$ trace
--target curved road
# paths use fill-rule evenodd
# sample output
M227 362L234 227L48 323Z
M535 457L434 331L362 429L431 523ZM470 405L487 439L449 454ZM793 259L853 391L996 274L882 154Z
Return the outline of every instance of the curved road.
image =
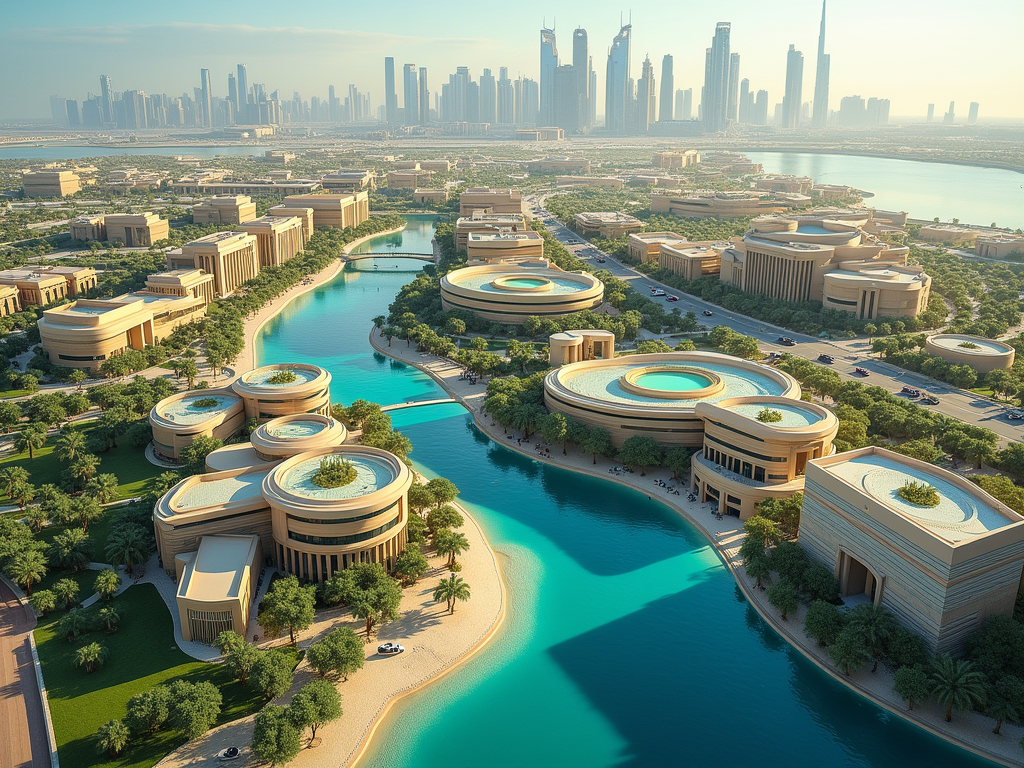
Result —
M31 654L30 635L36 624L34 613L30 608L22 605L6 583L0 580L0 768L51 768L49 743L47 738L41 697Z
M940 404L932 407L957 420L990 429L998 435L1001 444L1024 440L1024 422L1009 420L1006 408L987 399L881 361L870 353L870 342L864 339L840 340L823 340L793 332L722 308L659 282L604 253L559 222L542 206L547 196L527 196L526 201L547 228L556 239L581 259L591 262L598 255L607 261L593 266L607 270L620 279L627 280L642 295L649 296L651 287L665 289L667 297L650 297L665 304L666 311L678 307L683 314L692 311L706 324L729 326L740 333L757 339L763 352L787 352L815 361L821 353L835 356L833 367L842 378L861 381L899 393L904 385L926 390L940 398ZM796 347L785 347L777 343L778 336L789 336L799 343ZM866 377L854 372L858 366L870 372ZM680 300L670 303L665 300L673 294ZM570 245L567 241L583 241L583 245ZM713 313L709 318L701 314L706 310Z

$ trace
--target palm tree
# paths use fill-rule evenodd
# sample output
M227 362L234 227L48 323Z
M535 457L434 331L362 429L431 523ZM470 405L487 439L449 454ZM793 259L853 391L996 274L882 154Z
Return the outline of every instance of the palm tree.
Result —
M89 629L90 621L84 609L80 608L73 608L63 615L58 622L57 629L58 634L63 635L69 643L78 636Z
M85 453L78 456L71 464L69 468L71 476L77 481L83 484L87 483L95 474L99 466L100 460L95 455Z
M49 550L50 559L53 564L72 571L79 571L85 569L90 562L92 553L89 536L85 531L77 528L71 528L56 534Z
M111 758L117 758L128 745L130 738L130 731L127 725L121 720L111 720L97 729L97 754L105 753Z
M32 594L32 585L42 580L46 574L46 561L42 553L37 550L27 550L19 553L11 562L7 569L8 574L16 584L25 588L27 596Z
M100 620L106 627L108 634L117 631L120 620L120 615L115 607L111 605L103 608L99 611L98 616Z
M989 716L996 720L996 726L993 730L994 734L999 735L1004 722L1008 719L1017 721L1019 718L1019 709L1015 701L996 695L991 702L988 711Z
M86 439L85 434L77 430L64 428L61 432L61 435L57 441L54 452L58 459L63 462L70 464L80 455L86 452Z
M466 536L460 532L446 531L440 531L435 537L435 548L438 555L447 556L449 560L447 564L449 568L453 567L456 563L456 556L460 555L468 550L470 545Z
M63 601L65 610L69 609L79 594L80 588L77 582L73 579L63 578L55 582L51 589L57 599Z
M873 662L872 673L876 672L879 659L884 652L897 627L895 619L887 609L881 606L863 604L851 611L849 617L849 626L860 633L867 648L872 654Z
M433 594L433 599L438 602L445 599L450 614L454 613L455 601L467 601L470 597L470 586L460 577L452 574L446 579L442 579L440 583L435 587Z
M91 495L102 504L110 503L116 497L119 484L118 478L114 474L108 473L98 475L90 480L86 485L85 492Z
M94 589L104 599L110 599L116 594L122 582L120 577L115 570L108 568L100 571L97 576L94 582Z
M20 484L28 483L30 479L30 475L24 467L18 466L12 466L0 470L0 486L8 497L12 497L14 489Z
M127 575L132 575L133 565L145 562L149 557L149 542L145 530L139 525L127 525L113 530L108 537L105 553L108 561L112 564L125 566Z
M985 676L975 668L973 662L944 655L933 661L931 677L934 694L938 703L946 709L945 722L951 722L953 710L962 711L974 707L985 702Z
M31 503L35 496L36 491L35 486L30 483L20 483L12 491L10 495L12 499L18 503L21 511L24 511L27 504Z
M83 531L87 531L88 525L100 517L103 513L103 509L97 500L89 496L84 495L72 500L70 514L71 518L81 524Z
M76 665L80 667L84 665L87 673L91 673L100 666L102 665L108 654L108 650L103 646L96 642L92 642L78 649L75 655Z
M45 445L47 438L45 426L30 424L25 426L14 440L14 450L20 453L27 452L29 460L34 459L35 452Z

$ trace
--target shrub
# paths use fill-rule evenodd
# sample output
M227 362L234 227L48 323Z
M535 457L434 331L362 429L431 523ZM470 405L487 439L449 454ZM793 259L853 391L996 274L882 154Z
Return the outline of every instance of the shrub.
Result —
M919 506L934 507L938 505L940 501L940 497L938 492L933 486L916 481L909 481L898 489L897 494L903 499L909 503Z
M282 369L267 379L267 383L272 384L287 384L296 381L297 377L294 371L289 369Z
M201 398L192 402L190 407L197 409L206 409L216 407L219 403L218 399L211 397Z
M320 463L320 468L311 476L311 481L316 485L322 488L336 488L345 486L353 482L358 475L354 465L347 460L335 457L324 457Z
M768 423L776 423L781 421L783 417L781 412L766 406L756 413L756 418L759 422Z

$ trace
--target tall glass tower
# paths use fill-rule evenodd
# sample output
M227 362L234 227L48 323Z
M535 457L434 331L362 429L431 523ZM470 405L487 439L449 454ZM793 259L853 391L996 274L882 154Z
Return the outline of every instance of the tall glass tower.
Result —
M731 22L719 22L716 26L711 48L707 49L706 62L705 86L701 104L701 117L705 133L724 131L728 123L730 72L730 44Z
M573 53L572 62L573 70L576 80L576 90L579 96L580 116L577 122L580 128L587 128L591 127L589 116L591 115L590 101L593 95L590 91L590 61L588 47L588 39L586 30L578 27L573 34Z
M825 51L826 7L827 0L823 0L822 12L819 35L813 107L812 124L814 128L822 128L826 127L828 116L830 57Z
M622 27L614 39L608 55L606 77L605 127L611 132L625 133L627 125L626 119L628 102L633 98L629 88L629 68L631 41L631 24Z
M554 83L555 71L558 65L558 57L555 34L554 30L545 28L541 32L540 63L540 121L542 125L552 125L554 118Z

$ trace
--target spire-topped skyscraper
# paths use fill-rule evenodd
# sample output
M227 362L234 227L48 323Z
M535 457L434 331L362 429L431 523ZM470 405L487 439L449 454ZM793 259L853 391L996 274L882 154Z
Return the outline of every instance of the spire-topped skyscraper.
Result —
M814 94L812 124L814 128L826 128L828 117L830 57L825 51L826 4L828 0L823 0L816 66L816 76Z

